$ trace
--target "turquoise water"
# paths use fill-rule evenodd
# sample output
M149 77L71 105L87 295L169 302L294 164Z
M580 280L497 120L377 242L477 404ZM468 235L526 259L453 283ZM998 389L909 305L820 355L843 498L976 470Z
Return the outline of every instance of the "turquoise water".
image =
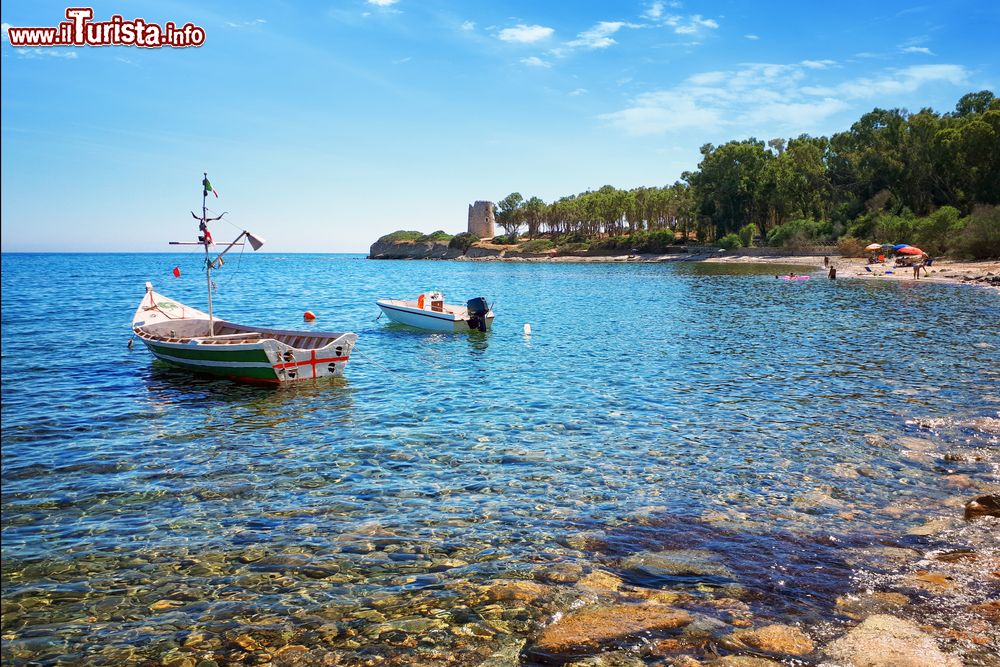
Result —
M336 652L347 662L377 653L401 663L435 661L435 650L462 664L474 664L512 639L531 638L551 610L525 608L478 632L493 611L481 592L494 578L529 578L557 563L607 568L639 587L682 591L695 596L740 595L763 617L822 625L853 575L845 550L896 541L927 514L881 512L889 504L937 506L955 492L941 483L940 461L901 457L893 439L915 436L949 446L997 451L997 436L973 424L1000 411L1000 292L956 286L818 279L795 284L773 279L778 268L708 264L539 264L369 261L353 255L258 255L233 258L217 276L216 313L231 320L264 326L357 332L360 338L344 378L269 389L195 377L159 364L140 344L128 351L129 325L147 279L169 297L204 308L204 280L196 255L7 255L2 258L2 425L3 655L5 663L80 661L118 663L189 651L221 658L243 648L234 638L249 632L258 642ZM495 302L496 321L490 334L430 335L377 320L376 297L409 297L438 288L453 302L481 295ZM709 550L725 563L728 575L698 580L622 568L623 559L639 551L670 548ZM989 481L989 467L955 464L960 473ZM307 308L319 316L312 325L301 322ZM849 523L834 518L848 509L857 515Z

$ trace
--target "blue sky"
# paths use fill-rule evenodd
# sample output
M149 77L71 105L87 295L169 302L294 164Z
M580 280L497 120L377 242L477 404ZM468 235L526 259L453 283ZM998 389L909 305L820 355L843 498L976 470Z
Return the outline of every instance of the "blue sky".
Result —
M753 136L762 139L837 132L876 106L949 111L962 94L986 88L998 92L1000 2L909 2L441 2L433 0L347 0L330 3L254 3L117 2L94 5L95 21L117 14L161 24L193 22L207 31L204 47L184 49L94 48L14 49L6 37L6 26L53 26L64 19L65 3L10 1L2 6L2 250L7 251L166 251L166 242L196 235L189 211L200 205L200 174L206 170L222 196L209 206L268 239L267 251L363 252L376 237L395 229L463 231L469 202L501 198L513 190L550 200L607 184L623 187L670 184L697 165L700 145ZM235 230L222 225L217 240Z

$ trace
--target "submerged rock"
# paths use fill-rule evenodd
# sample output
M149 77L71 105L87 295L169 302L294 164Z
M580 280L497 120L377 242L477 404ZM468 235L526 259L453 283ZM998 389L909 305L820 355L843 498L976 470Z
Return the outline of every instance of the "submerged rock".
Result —
M738 649L749 647L776 654L795 655L805 655L814 651L814 645L812 641L802 630L793 626L774 624L755 629L739 630L726 637L724 641L727 646Z
M577 583L578 587L592 590L596 592L617 592L624 584L623 580L619 577L611 573L600 570L594 570L581 578Z
M877 591L869 594L853 595L836 598L836 604L841 614L858 621L872 615L897 611L902 607L910 604L910 598L898 592L886 591Z
M551 586L527 580L495 580L485 591L487 599L494 601L505 601L513 600L527 602L535 602L550 597L554 592Z
M716 554L708 550L688 549L686 550L668 550L656 552L640 552L626 558L620 563L623 569L654 577L689 576L733 577L732 572L723 564L719 562Z
M943 653L932 638L910 622L889 615L876 615L870 617L847 634L828 645L824 652L834 660L855 667L925 667L932 665L939 667L962 667L961 659Z
M576 563L558 563L535 574L537 578L548 583L556 584L565 583L571 584L580 580L583 575L584 570L583 566Z
M479 663L476 667L516 667L521 664L521 651L524 647L526 640L516 637L505 637L489 657Z
M617 604L609 606L587 608L567 615L545 628L528 653L537 657L582 655L595 652L605 645L641 635L649 631L673 629L691 623L692 617L687 612L660 605L638 605Z
M708 667L780 667L781 663L765 658L753 656L732 655L723 657L704 664Z
M874 434L865 434L864 437L866 444L876 447L886 447L888 444L886 438L880 435Z
M950 527L951 523L948 519L930 519L920 526L914 527L906 531L908 535L917 536L929 536L943 531Z

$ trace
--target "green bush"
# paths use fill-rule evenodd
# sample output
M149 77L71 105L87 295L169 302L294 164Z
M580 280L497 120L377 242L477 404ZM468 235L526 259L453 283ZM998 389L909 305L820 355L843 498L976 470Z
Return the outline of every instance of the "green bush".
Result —
M399 230L383 236L378 239L378 243L396 243L408 241L416 241L423 237L423 233L416 231L409 231Z
M427 235L422 235L416 240L419 242L431 242L446 243L450 242L452 235L447 233L442 230L438 230Z
M807 219L789 221L772 229L768 232L767 239L768 245L775 247L795 248L814 243L818 235L818 225L815 221Z
M718 241L718 245L727 250L732 250L743 247L742 241L740 235L735 233L731 233L724 236Z
M612 236L591 242L591 250L593 254L614 255L622 254L641 253L653 254L666 252L667 248L677 243L674 232L669 230L657 230L653 231L639 231L630 235Z
M657 254L665 252L669 246L675 245L677 242L674 232L669 230L640 231L633 235L633 245L640 253L655 253Z
M570 242L557 246L557 254L562 255L571 255L589 252L589 244L582 242Z
M858 217L849 223L847 229L847 235L857 238L864 239L871 239L875 238L875 228L878 217L877 213L870 213Z
M519 246L519 250L523 252L535 253L544 252L555 247L555 245L551 240L545 239L534 239L526 242Z
M896 244L901 243L915 244L914 233L916 226L916 220L909 211L905 210L899 215L882 214L876 219L874 227L874 238L879 241Z
M753 239L757 231L756 225L750 223L741 227L738 233L739 238L743 247L751 247L753 243Z
M501 245L516 245L518 242L518 235L515 233L505 235L501 235L493 237L490 242L494 244Z
M952 233L955 229L965 225L960 223L960 211L952 206L944 206L935 211L930 215L924 218L916 219L914 227L914 244L933 256L943 255L950 249Z
M622 236L609 236L609 237L598 239L591 242L590 247L591 254L604 255L614 255L623 253L627 253L632 246L632 241L628 237Z
M960 257L976 259L983 259L1000 257L1000 207L990 206L980 206L975 209L971 215L964 219L953 229L952 244L952 254Z
M463 254L474 243L481 239L476 235L468 232L462 232L452 237L448 243L449 248L462 250Z
M557 234L552 237L553 242L558 246L565 244L573 244L588 243L590 239L583 233L578 231L577 232L562 234Z

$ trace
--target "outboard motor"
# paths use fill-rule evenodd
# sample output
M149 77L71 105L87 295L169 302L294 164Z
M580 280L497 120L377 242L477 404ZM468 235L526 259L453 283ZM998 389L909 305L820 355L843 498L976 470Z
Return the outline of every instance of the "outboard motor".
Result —
M489 311L488 303L484 297L478 297L467 301L467 309L469 316L467 322L470 329L484 332L487 331L487 315Z

